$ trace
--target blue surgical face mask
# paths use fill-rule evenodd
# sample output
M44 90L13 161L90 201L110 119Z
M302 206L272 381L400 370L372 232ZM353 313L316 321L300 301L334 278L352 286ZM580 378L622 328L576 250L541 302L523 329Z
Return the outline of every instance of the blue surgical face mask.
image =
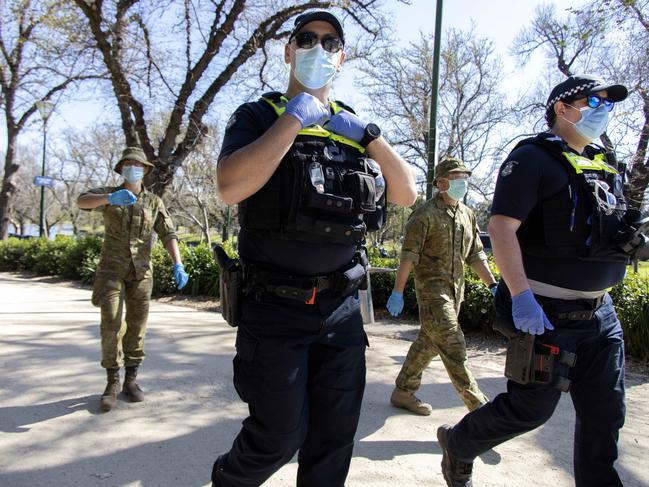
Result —
M600 137L606 130L609 120L609 112L603 104L596 108L585 107L578 109L581 114L581 119L577 122L573 124L577 133L590 142L592 142ZM577 108L570 105L573 108Z
M449 188L447 191L448 196L458 201L463 199L466 194L468 190L468 181L465 179L454 179L449 181Z
M334 53L326 52L320 43L309 49L296 48L296 56L294 76L303 86L309 89L317 89L321 88L331 81L336 73L340 59L341 51Z
M144 167L128 165L123 167L122 171L122 175L128 183L135 183L143 179L144 175Z

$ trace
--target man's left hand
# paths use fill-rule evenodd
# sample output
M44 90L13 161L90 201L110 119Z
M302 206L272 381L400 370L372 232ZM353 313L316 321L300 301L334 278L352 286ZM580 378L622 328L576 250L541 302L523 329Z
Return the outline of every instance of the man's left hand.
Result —
M345 110L342 110L331 117L331 118L324 126L324 128L356 142L360 142L364 138L366 124L358 117L352 113Z
M177 288L180 290L187 284L189 276L185 270L183 264L173 264L172 271L173 271L174 279L177 284Z

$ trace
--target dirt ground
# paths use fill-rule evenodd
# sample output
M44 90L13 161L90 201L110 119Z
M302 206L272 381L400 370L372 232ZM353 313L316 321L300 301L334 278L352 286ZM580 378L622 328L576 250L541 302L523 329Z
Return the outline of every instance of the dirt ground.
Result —
M99 411L99 397L106 379L99 365L98 309L91 306L89 288L57 279L0 272L0 487L208 487L211 464L218 454L228 449L248 411L232 387L232 363L235 333L214 310L219 304L208 299L166 298L152 302L147 339L147 357L140 374L147 401L135 405L120 398L115 409L106 415ZM445 485L440 470L441 451L434 435L439 424L458 421L466 412L438 359L425 371L420 396L434 406L432 416L415 416L388 404L396 376L418 327L413 321L385 320L377 311L377 322L366 327L369 337L367 384L347 487L425 487ZM572 450L574 414L569 395L564 395L552 419L539 429L501 445L475 460L474 485L483 487L552 485L562 487L572 485ZM626 487L649 486L646 456L649 449L649 375L644 367L632 363L627 373L627 419L620 435L620 458L616 465ZM469 336L469 362L482 390L491 398L505 389L503 342L493 338ZM284 487L294 485L297 466L295 458L268 480L263 487Z

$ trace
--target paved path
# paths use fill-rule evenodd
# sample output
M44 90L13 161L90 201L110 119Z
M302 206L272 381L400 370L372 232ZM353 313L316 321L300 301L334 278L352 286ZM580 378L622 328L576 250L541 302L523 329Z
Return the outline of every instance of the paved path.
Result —
M98 310L90 305L90 291L45 278L27 278L0 272L0 487L115 487L199 487L209 485L210 466L217 454L228 448L246 414L246 406L239 401L231 383L234 332L218 314L158 303L152 305L147 341L148 358L141 369L141 382L147 394L147 401L136 405L120 401L114 411L104 414L98 410L98 396L104 388L104 371L99 367ZM465 412L438 359L426 370L421 396L436 407L431 417L417 417L391 407L387 401L410 342L385 337L403 332L401 328L379 323L368 328L371 344L368 354L368 384L347 487L411 487L444 485L439 466L442 455L434 435L438 424L457 421ZM476 461L474 479L475 486L572 486L571 446L574 417L569 397L564 396L552 420L540 429L496 448ZM626 487L649 486L649 474L645 459L649 450L649 383L646 377L628 375L628 421L621 435L620 471ZM492 397L504 389L502 353L486 353L476 350L471 352L472 367L484 391ZM296 464L293 460L268 481L264 487L294 486Z

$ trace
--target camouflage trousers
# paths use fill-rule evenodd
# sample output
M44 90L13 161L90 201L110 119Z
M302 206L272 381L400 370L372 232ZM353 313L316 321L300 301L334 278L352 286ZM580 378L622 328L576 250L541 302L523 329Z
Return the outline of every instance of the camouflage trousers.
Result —
M101 308L101 319L100 328L102 357L101 366L105 368L114 368L141 364L145 356L144 347L144 339L149 311L149 305L153 281L151 275L139 280L135 279L135 272L132 266L124 278L98 270L93 290L92 304Z
M422 374L435 356L439 355L458 394L467 407L471 411L486 403L488 399L480 390L474 378L467 365L466 344L464 336L457 319L458 309L453 302L445 301L437 301L433 303L419 303L419 311L421 327L417 338L410 348L404 363L396 380L396 386L401 389L413 392L417 391L421 385Z

